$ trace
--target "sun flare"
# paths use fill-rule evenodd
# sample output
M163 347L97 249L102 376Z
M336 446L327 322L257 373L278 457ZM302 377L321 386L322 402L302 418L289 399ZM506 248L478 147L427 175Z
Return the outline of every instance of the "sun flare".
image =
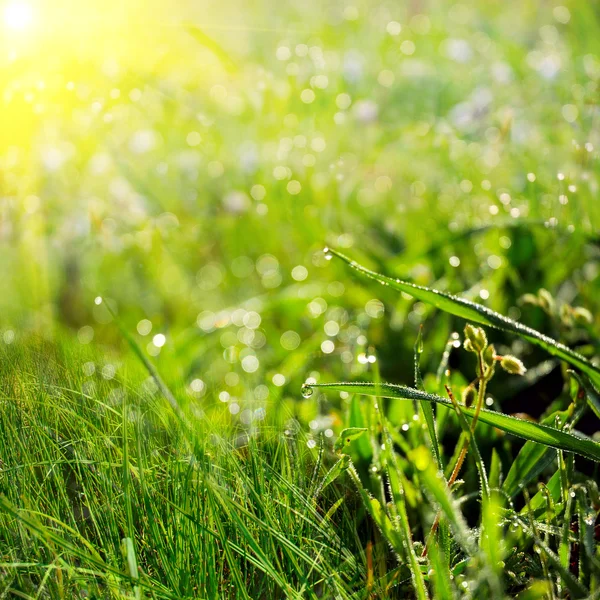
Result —
M15 1L8 3L4 10L4 21L7 28L17 31L23 31L29 28L33 22L34 18L34 12L32 7L29 3L20 1Z

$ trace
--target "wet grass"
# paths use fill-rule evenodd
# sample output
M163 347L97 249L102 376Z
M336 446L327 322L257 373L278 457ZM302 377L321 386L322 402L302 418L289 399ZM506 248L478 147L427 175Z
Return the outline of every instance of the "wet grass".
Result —
M21 598L523 598L599 597L598 514L600 203L598 201L599 16L593 2L32 3L31 14L13 9L0 25L0 596ZM486 349L465 345L465 324L485 328ZM14 28L14 14L31 21Z

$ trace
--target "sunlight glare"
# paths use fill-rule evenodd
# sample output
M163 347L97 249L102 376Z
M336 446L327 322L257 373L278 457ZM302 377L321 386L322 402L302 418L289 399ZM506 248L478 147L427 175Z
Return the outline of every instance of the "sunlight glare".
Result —
M28 28L31 24L33 20L33 10L30 4L22 1L15 1L10 3L5 7L4 14L4 20L7 27L14 30L22 31Z

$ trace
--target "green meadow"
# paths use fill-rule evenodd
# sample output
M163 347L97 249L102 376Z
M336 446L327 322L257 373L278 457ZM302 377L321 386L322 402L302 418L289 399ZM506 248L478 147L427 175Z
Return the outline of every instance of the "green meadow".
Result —
M600 599L600 121L600 8L583 0L520 1L348 0L274 2L0 0L0 598L49 599L480 599Z

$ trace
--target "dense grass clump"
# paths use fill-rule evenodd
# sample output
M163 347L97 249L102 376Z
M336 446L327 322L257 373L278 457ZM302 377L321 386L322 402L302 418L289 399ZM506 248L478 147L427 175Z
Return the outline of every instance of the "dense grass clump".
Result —
M60 598L146 596L161 598L210 597L310 597L329 595L349 598L365 578L365 558L354 518L355 502L342 486L336 491L343 501L331 510L331 496L314 499L318 473L300 431L264 427L256 437L223 423L213 422L190 408L186 424L175 418L147 380L108 381L100 376L83 377L94 363L65 348L31 342L2 356L2 514L0 532L4 592L31 596Z

